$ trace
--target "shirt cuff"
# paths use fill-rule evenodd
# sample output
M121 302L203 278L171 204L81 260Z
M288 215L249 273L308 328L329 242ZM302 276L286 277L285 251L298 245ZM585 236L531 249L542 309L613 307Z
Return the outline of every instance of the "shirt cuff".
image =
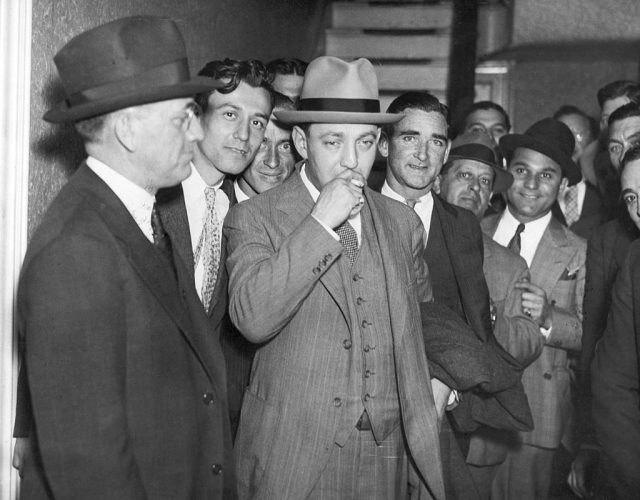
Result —
M317 218L313 215L311 215L320 225L326 229L329 233L336 241L340 241L340 238L338 234L331 228L326 224Z
M543 336L544 336L545 340L548 339L551 333L553 326L551 326L547 329L540 327L540 331Z

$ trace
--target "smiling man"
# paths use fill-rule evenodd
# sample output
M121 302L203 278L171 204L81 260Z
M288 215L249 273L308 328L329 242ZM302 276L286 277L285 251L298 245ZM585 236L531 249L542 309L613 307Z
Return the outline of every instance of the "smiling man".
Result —
M493 487L492 498L501 499L521 498L526 499L547 498L554 455L567 429L571 406L568 352L580 350L582 331L582 304L585 274L585 241L560 224L550 213L562 183L573 185L581 179L579 167L573 162L574 139L570 129L561 122L548 118L534 124L523 134L507 135L501 139L500 145L509 163L508 170L515 178L507 193L508 204L505 212L483 219L483 228L498 243L521 255L529 265L532 281L523 281L516 285L522 292L521 310L537 323L546 340L541 355L524 370L523 382L531 407L535 427L533 432L518 433L505 461L499 468Z
M280 122L272 113L266 128L264 138L252 162L234 182L234 189L237 200L242 201L282 184L292 174L296 161L291 136L291 127ZM289 98L282 94L274 91L274 107L272 111L295 110L295 105Z
M320 57L310 63L305 77L299 111L276 111L275 118L293 125L293 142L304 161L284 184L236 205L230 212L224 227L228 239L231 319L245 337L258 345L244 401L236 445L240 498L317 499L375 499L406 498L409 491L445 498L438 442L438 413L443 413L449 391L437 395L437 412L422 337L419 302L431 300L430 282L421 256L422 238L420 223L411 210L367 189L365 184L375 158L380 124L398 121L399 115L380 113L376 72L366 58L349 63L333 57Z

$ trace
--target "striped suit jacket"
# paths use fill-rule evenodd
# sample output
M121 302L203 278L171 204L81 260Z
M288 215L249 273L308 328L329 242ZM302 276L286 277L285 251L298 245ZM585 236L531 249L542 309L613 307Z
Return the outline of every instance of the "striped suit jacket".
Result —
M314 203L297 171L283 185L235 206L225 221L224 234L228 241L229 309L232 320L246 337L261 344L256 352L249 386L245 394L235 449L240 498L281 499L305 499L318 478L334 444L345 443L349 435L344 431L354 428L362 408L342 403L342 399L351 395L362 375L357 373L346 354L344 341L350 339L351 329L342 274L338 261L343 247L310 214ZM383 263L402 421L410 453L424 481L423 489L427 497L442 499L444 494L437 421L422 333L418 297L426 297L429 284L427 272L420 254L422 243L421 223L412 210L366 188L364 210L369 210Z
M551 448L558 447L571 416L570 377L568 351L580 351L582 332L582 308L585 278L586 241L561 225L556 219L552 218L539 243L530 268L531 282L543 288L552 306L552 328L539 357L525 369L522 379L533 415L535 429L531 432L521 433L522 441L529 444ZM483 230L493 237L502 214L496 214L482 220Z

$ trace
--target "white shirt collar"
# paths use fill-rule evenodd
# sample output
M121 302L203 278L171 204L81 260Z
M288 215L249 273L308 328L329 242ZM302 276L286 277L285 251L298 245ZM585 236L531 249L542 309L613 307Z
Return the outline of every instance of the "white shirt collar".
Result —
M550 211L548 213L536 220L526 223L523 231L520 236L521 242L521 255L530 267L536 252L539 243L543 235L551 220L552 215ZM499 221L497 229L493 239L498 243L506 247L511 239L513 237L520 222L513 215L508 206Z
M419 202L413 208L421 221L425 232L423 238L425 246L428 240L428 236L430 231L430 227L434 204L432 191L431 190L419 198L418 197ZM406 197L405 198L393 190L385 179L385 181L381 189L381 194L407 205Z
M155 201L155 196L96 158L89 156L86 161L87 166L104 181L125 206L143 233L149 241L153 242L153 234L151 226L151 215Z
M233 184L234 190L236 197L238 203L248 200L250 197L243 191L239 185L238 180L236 179Z

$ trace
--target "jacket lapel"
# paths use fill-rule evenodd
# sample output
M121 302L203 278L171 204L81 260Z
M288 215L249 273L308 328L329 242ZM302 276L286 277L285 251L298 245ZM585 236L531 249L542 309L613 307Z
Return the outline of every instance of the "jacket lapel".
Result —
M283 195L276 205L276 208L287 215L281 226L284 234L287 235L294 231L305 217L309 215L314 205L313 200L302 180L297 169L285 185L289 188L284 191ZM347 300L341 275L338 263L336 262L321 276L320 281L339 307L348 323L350 324Z
M543 234L533 259L531 266L531 273L535 278L536 284L548 292L553 289L556 283L563 273L571 259L572 255L572 251L567 251L568 243L566 236L560 223L552 217L547 228Z
M108 186L87 167L83 165L77 175L79 179L78 188L88 192L87 200L94 207L119 242L122 249L134 269L148 288L178 327L210 377L209 364L202 358L211 348L207 341L196 335L191 318L180 295L180 290L190 283L185 266L181 259L174 258L179 284L175 279L173 271L164 257L154 248L152 243L146 238L123 204Z

